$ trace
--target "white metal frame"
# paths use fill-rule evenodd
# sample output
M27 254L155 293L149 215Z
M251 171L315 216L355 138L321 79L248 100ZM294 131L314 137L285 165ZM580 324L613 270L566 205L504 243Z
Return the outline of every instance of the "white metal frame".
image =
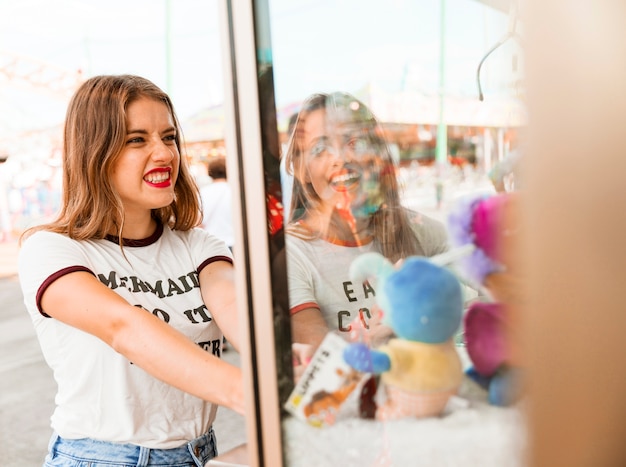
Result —
M262 142L258 89L258 75L255 38L254 1L220 0L225 91L225 137L229 178L233 183L233 205L236 235L235 263L239 302L239 313L242 332L242 343L240 351L246 394L246 419L249 465L253 467L261 466L282 467L282 443L274 337L270 265L266 212ZM261 340L273 345L258 345ZM263 353L255 352L262 347Z

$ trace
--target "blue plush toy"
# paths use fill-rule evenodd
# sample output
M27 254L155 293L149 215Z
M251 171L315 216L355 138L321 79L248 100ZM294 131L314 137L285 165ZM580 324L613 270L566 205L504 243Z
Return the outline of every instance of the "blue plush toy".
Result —
M423 257L411 257L405 260L396 268L384 257L377 253L367 253L357 258L351 266L350 274L353 282L363 282L367 279L375 285L377 302L383 313L383 322L392 328L396 336L386 344L374 350L362 343L351 343L343 354L346 362L358 371L380 374L387 398L386 402L377 408L376 418L380 420L393 419L411 416L420 417L440 415L451 396L456 394L463 377L462 365L452 338L460 328L463 309L463 299L461 285L453 273Z

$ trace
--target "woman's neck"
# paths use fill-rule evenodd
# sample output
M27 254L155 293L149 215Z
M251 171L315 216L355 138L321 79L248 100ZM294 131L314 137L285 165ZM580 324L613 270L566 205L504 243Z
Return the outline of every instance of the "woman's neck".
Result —
M141 220L133 219L125 219L121 237L125 239L140 240L150 237L155 231L157 227L157 221L150 216L149 218ZM118 236L119 232L116 232L112 235Z
M368 218L361 218L345 219L336 211L326 213L317 212L308 214L304 217L303 221L307 228L319 235L323 239L332 242L339 241L339 242L364 244L370 242L372 238L372 234L369 227L370 222Z

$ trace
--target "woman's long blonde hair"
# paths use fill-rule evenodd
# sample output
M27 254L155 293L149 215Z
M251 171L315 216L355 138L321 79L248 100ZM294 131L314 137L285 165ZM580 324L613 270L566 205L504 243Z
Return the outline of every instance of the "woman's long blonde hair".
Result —
M64 125L63 160L63 190L61 207L56 219L48 223L33 227L24 232L24 237L38 230L45 230L64 234L76 240L104 238L108 233L117 232L120 239L124 220L124 211L122 202L111 182L112 169L124 146L126 135L126 111L130 103L140 98L150 98L165 104L173 118L176 129L175 142L181 158L175 189L175 200L169 205L152 211L152 217L159 222L179 230L188 230L200 223L200 211L198 189L181 151L181 128L172 103L167 94L149 80L135 75L105 75L93 77L84 82L75 93L69 104Z
M299 113L285 154L287 171L294 175L289 221L286 232L304 239L317 238L307 234L297 225L297 221L303 218L308 210L315 209L319 204L319 197L310 182L304 182L303 173L305 169L304 148L301 138L303 133L303 126L309 114L320 109L332 112L335 119L356 125L367 133L370 145L375 148L376 154L381 160L380 190L384 199L378 210L370 215L370 231L381 246L383 255L393 261L418 253L417 239L411 225L409 212L401 204L394 163L384 137L384 131L370 110L360 101L348 93L336 92L331 94L317 93L306 99ZM336 212L333 216L338 223L339 216Z

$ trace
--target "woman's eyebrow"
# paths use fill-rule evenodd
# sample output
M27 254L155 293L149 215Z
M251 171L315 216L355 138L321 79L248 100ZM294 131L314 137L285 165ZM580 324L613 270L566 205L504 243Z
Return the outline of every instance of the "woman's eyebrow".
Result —
M310 147L319 142L325 142L329 140L330 139L327 135L323 134L311 138L308 143L306 147Z
M127 134L146 134L150 133L147 130L143 129L128 129ZM161 131L160 133L164 133L175 132L177 131L175 127L171 126Z

